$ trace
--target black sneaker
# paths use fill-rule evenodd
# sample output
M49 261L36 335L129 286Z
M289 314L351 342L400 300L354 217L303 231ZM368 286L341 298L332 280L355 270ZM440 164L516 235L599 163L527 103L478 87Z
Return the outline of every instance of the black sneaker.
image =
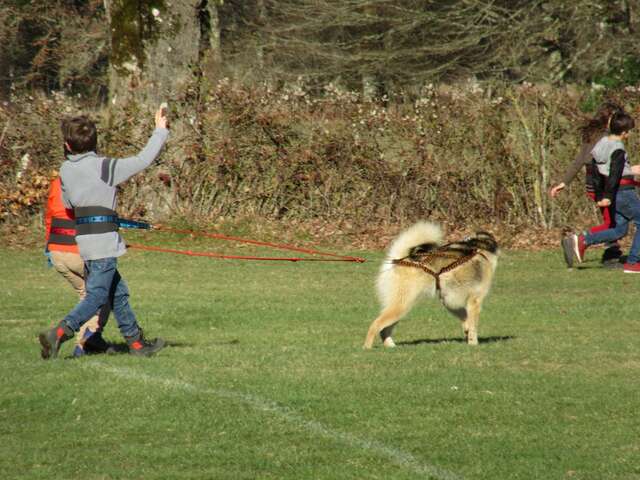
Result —
M146 357L151 356L166 346L163 338L157 338L152 341L147 340L144 336L141 328L139 334L133 337L127 337L126 339L129 346L129 353L136 356L144 356Z
M605 249L602 256L601 261L602 265L614 263L622 263L620 260L622 256L622 251L618 245L614 245Z
M86 353L91 354L95 354L108 353L110 346L103 338L101 332L96 332L87 337L84 343L84 349Z
M564 257L566 263L568 268L572 268L574 263L574 243L572 235L565 235L561 241L561 245Z
M56 358L60 349L61 344L66 341L73 338L75 332L61 322L59 325L45 332L39 333L39 339L41 346L41 356L43 359Z
M617 260L614 261L602 262L602 268L607 269L623 269L624 267L624 262Z

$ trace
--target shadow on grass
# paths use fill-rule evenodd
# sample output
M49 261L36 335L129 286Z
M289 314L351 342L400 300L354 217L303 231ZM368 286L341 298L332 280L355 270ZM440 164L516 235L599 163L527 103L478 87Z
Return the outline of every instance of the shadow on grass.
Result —
M605 271L610 270L614 271L618 270L622 270L627 259L627 255L622 255L616 262L615 260L604 263L598 260L589 260L582 263L576 264L571 268L566 269L570 271L574 269L579 271L582 270L600 269Z
M76 357L72 355L65 356L64 359L71 360L88 356L116 355L127 354L129 353L129 348L126 342L109 342L109 349L105 352L87 352L81 357ZM197 345L194 343L165 340L165 348L189 348ZM205 342L209 345L216 345L223 346L228 345L232 346L241 344L239 339L230 339L232 340L221 341Z
M109 347L107 351L103 352L91 351L86 353L80 357L76 357L72 355L69 355L63 358L67 360L71 360L88 356L92 357L97 356L110 355L114 355L129 354L129 348L126 342L109 342ZM192 343L169 341L165 341L165 347L176 348L184 348L192 347L195 345Z
M458 343L465 343L466 345L466 340L460 337L453 338L424 339L409 341L403 341L395 343L398 346L414 346L422 344L435 344ZM486 344L507 341L514 339L518 337L512 336L493 336L491 337L479 337L478 340L479 344Z
M567 269L569 271L573 270L582 271L594 270L611 271L622 271L624 268L624 264L621 263L614 266L604 266L601 264L596 264L588 265L582 264L582 265Z
M208 345L216 345L220 346L231 345L239 345L241 340L237 339L232 339L230 340L218 341L202 342Z
M122 354L128 354L129 350L128 345L124 342L117 343L109 343L109 349L106 353L109 355ZM195 346L193 343L180 342L165 340L165 348L187 348Z

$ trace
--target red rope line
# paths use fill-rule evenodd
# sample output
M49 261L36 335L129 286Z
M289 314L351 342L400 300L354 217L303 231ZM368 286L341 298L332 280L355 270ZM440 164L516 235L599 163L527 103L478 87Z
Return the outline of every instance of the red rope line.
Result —
M292 262L305 261L314 261L321 262L338 261L364 263L365 259L358 257L348 256L299 247L286 244L278 244L213 233L197 231L173 229L168 227L158 226L153 226L153 229L159 231L205 237L269 247L282 250L287 250L333 258L279 257L265 257L241 255L228 255L210 252L194 252L190 250L182 250L134 244L127 244L127 247L136 249L178 254L226 259L249 260L280 261L288 261Z

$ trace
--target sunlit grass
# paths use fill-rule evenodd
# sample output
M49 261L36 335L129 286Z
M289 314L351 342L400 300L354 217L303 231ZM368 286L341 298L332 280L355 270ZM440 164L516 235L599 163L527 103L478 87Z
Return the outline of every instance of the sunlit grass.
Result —
M373 285L381 254L367 253L368 263L269 263L225 261L132 251L120 260L121 271L131 290L131 302L142 326L152 336L163 336L171 345L151 360L118 355L46 362L40 360L36 333L63 317L75 302L74 294L55 271L46 268L40 251L0 251L4 274L0 280L0 365L2 369L0 466L3 478L61 478L370 479L456 478L477 479L640 479L640 421L637 415L640 365L636 303L639 278L616 271L605 271L590 261L583 270L566 271L559 253L504 253L480 320L480 346L473 348L462 343L460 325L434 301L425 301L400 323L394 337L400 347L390 351L361 349L368 325L378 312ZM112 341L122 342L112 318L105 335ZM71 345L64 345L62 357L70 355ZM215 248L202 242L197 248Z

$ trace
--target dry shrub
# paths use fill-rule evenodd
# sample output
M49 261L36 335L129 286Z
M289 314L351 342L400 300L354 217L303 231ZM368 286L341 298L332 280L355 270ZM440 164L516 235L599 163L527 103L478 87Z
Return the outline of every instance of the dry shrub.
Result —
M40 213L48 190L49 179L54 175L62 157L62 142L57 123L52 124L52 119L60 116L64 107L55 97L49 98L37 95L24 98L19 104L0 104L0 223L13 225L23 223L31 217L36 216Z
M157 165L123 185L120 198L121 214L156 221L185 221L194 225L208 225L231 221L259 223L281 222L301 228L312 224L312 229L380 238L417 219L426 218L442 222L453 232L489 227L506 239L570 225L595 223L598 213L583 197L582 178L577 179L569 192L552 202L545 193L578 152L581 94L569 88L553 88L525 84L490 93L473 84L445 88L426 86L417 98L400 102L365 101L358 95L329 85L322 96L311 96L299 86L287 89L247 89L223 80L198 103L196 121L171 137L170 144ZM0 154L0 217L3 222L37 215L47 193L41 181L62 161L58 125L60 116L78 109L69 98L22 98L11 107L2 107ZM109 156L130 156L144 145L152 127L149 112L141 112L134 104L120 112L91 112L99 122L99 148ZM640 114L640 93L635 89L618 92L618 97L632 113ZM17 188L15 179L25 152L32 160ZM631 140L629 151L637 151L638 140Z
M579 142L577 130L583 119L579 109L580 95L569 88L553 88L526 84L489 95L475 84L450 89L428 86L415 101L389 105L383 102L364 102L358 95L330 88L322 98L311 98L303 91L250 91L222 82L211 99L202 121L205 126L203 156L189 182L202 208L190 212L197 217L211 221L220 216L254 215L271 218L321 219L328 222L347 222L360 228L383 224L402 224L417 218L433 218L457 228L464 226L493 225L503 229L550 228L567 223L596 221L593 211L575 199L582 193L581 179L575 181L574 194L551 202L545 193L576 154ZM630 110L637 108L639 96L630 90L623 99Z

